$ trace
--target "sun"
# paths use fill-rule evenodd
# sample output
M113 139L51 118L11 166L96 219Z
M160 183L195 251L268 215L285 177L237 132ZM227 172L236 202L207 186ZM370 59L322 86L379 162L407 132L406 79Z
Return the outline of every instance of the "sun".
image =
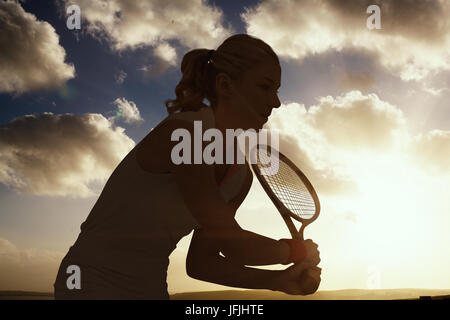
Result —
M433 198L431 190L424 190L425 177L416 167L408 163L408 160L400 155L391 154L381 156L365 157L353 163L351 172L359 190L359 194L348 199L353 212L358 216L357 225L359 236L358 240L366 250L362 251L360 257L364 259L382 261L390 264L397 259L400 251L404 259L412 258L418 247L422 247L419 235L423 227L424 220L424 210ZM398 261L399 264L405 261Z

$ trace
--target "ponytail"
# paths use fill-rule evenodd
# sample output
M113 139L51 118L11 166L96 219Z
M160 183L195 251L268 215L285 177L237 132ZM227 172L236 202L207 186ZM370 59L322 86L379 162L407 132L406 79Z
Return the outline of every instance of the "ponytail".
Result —
M190 51L183 57L181 65L182 78L175 89L176 99L172 100L167 100L165 103L168 113L190 111L196 111L204 107L209 107L204 102L205 98L212 102L216 99L213 94L214 90L215 71L211 65L211 61L214 50L202 49L195 49Z

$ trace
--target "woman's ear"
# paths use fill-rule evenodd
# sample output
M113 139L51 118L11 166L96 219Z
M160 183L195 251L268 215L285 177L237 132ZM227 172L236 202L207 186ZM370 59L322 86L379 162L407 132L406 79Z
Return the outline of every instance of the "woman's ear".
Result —
M232 95L233 85L233 80L225 73L221 72L216 76L216 80L215 85L217 98L224 100L228 100Z

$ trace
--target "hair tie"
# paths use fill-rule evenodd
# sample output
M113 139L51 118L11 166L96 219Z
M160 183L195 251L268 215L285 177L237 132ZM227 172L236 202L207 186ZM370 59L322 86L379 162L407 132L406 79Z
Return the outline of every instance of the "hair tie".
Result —
M207 62L208 64L212 62L212 56L215 52L215 50L213 49L211 50L209 50L207 54Z

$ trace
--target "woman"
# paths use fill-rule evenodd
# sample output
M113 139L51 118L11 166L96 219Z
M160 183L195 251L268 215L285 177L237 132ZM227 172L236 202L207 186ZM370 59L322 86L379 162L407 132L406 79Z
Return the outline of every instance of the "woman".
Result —
M177 141L171 141L172 133L177 129L186 129L194 136L194 120L202 121L203 130L214 127L225 134L225 129L261 129L272 110L281 106L276 92L280 84L281 70L277 56L265 42L247 35L234 35L224 41L217 50L198 49L188 52L183 58L181 66L182 78L175 90L176 99L165 102L169 115L140 142L123 160L110 177L86 221L81 226L80 235L63 260L55 284L55 298L60 299L168 299L166 277L170 254L175 248L178 241L194 229L186 263L187 275L197 279L234 287L269 289L294 294L306 294L316 290L320 281L319 254L316 244L309 240L302 242L290 240L277 241L242 229L233 217L252 185L252 174L247 164L175 164L171 156ZM66 270L71 265L79 266L81 273L81 288L68 289L73 278ZM251 265L288 264L293 262L292 266L282 271L263 270L247 267ZM225 152L234 151L225 147ZM210 105L204 103L206 98Z

